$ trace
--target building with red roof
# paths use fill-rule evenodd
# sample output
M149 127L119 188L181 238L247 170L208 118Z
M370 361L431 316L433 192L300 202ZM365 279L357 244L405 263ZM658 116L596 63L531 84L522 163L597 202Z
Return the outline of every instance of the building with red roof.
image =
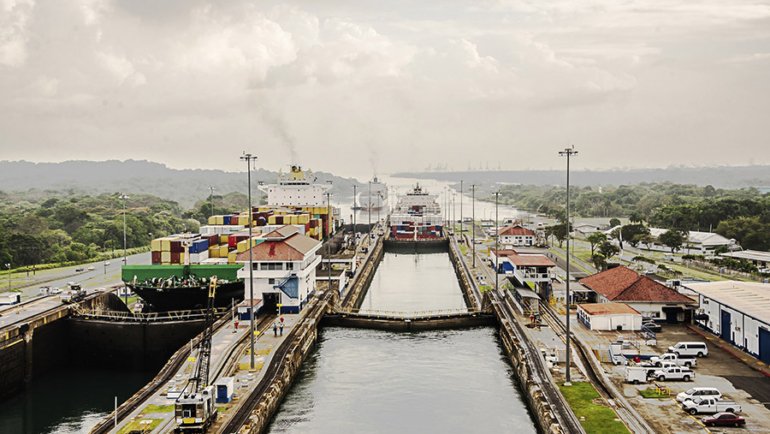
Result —
M262 300L264 310L274 311L278 304L282 305L281 312L297 313L307 301L307 296L315 290L316 268L322 259L317 253L321 246L321 242L301 233L296 226L286 225L262 236L259 243L251 248L253 276L253 281L249 282L249 250L237 254L236 261L245 265L238 273L238 277L245 280L245 299L249 299L250 285L254 285L254 297Z
M697 303L691 298L644 275L640 275L634 271L624 266L619 266L595 274L586 278L580 279L580 283L594 293L596 302L600 303L619 302L627 304L638 311L644 316L674 322L689 321Z
M535 231L525 228L520 225L512 225L500 230L499 237L499 243L502 245L507 247L512 246L533 246L536 242L536 235Z

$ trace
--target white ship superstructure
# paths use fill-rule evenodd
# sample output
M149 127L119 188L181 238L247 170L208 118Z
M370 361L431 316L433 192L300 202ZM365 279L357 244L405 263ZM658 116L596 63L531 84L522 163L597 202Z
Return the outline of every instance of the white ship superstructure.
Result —
M370 209L375 210L386 208L388 195L387 187L384 183L380 182L376 176L365 186L364 186L356 199L356 208L359 209L366 210Z
M417 184L410 192L400 198L390 217L391 227L391 237L398 239L435 239L443 236L442 218L440 206L436 200L437 196L430 194Z
M267 198L268 206L279 207L326 207L326 202L325 194L332 186L325 184L318 184L314 183L315 179L309 170L303 171L300 166L293 165L288 173L279 173L277 184L260 185L259 189L267 194Z

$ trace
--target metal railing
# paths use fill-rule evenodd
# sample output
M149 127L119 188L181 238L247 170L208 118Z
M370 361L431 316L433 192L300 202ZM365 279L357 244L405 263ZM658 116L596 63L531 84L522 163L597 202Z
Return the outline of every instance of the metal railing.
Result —
M464 315L474 315L482 312L476 309L447 309L416 311L402 311L380 310L372 310L355 308L353 309L348 308L336 311L339 314L345 314L369 317L407 318L408 319L436 317L440 317Z
M206 309L198 309L174 311L162 312L140 313L136 313L120 311L108 311L97 309L73 309L73 316L81 318L111 321L132 322L182 321L187 320L205 319L206 313ZM228 308L216 308L215 315L223 314L231 310Z

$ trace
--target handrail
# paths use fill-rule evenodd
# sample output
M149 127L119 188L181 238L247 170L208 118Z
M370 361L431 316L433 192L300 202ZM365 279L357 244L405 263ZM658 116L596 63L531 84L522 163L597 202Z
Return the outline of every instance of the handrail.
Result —
M161 312L141 313L137 313L118 311L107 311L96 309L92 309L86 310L81 309L73 311L73 316L87 319L108 320L134 322L146 322L176 320L186 320L198 318L205 318L206 314L205 309L199 309L176 311ZM215 315L223 314L229 311L229 308L216 308Z

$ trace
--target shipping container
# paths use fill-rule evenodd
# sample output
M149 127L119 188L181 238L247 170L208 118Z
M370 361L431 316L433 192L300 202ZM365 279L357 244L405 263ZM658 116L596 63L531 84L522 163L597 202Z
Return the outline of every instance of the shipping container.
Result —
M152 251L151 254L151 260L152 264L157 264L161 263L161 252L159 251Z
M244 223L239 223L240 220L238 215L233 215L232 217L231 215L230 223L231 225L248 224L245 218L243 222Z
M227 245L221 245L219 251L219 257L225 258L228 256L229 250L229 246Z
M219 251L220 253L220 250L219 245L209 246L209 257L212 258L220 258Z
M208 225L216 225L217 223L217 221L216 216L211 216L209 217L208 218Z
M168 238L162 238L161 241L161 251L170 252L171 248L170 246L171 240Z
M224 234L226 235L221 235L219 238L219 242L215 244L224 244L228 243L229 238L229 234Z
M233 264L236 262L236 258L238 253L237 251L233 251L228 254L228 262L229 264Z
M153 239L151 242L151 250L154 251L161 251L162 249L162 239L160 238L156 239Z
M162 251L161 254L161 263L167 264L171 262L171 252L169 251Z
M180 262L180 253L178 252L171 252L170 255L170 262L173 264L179 264Z

